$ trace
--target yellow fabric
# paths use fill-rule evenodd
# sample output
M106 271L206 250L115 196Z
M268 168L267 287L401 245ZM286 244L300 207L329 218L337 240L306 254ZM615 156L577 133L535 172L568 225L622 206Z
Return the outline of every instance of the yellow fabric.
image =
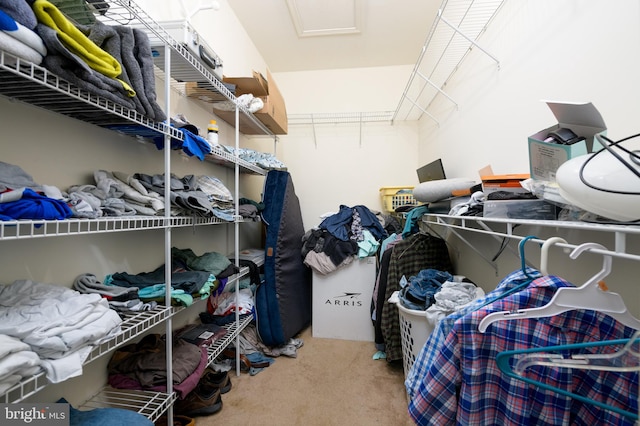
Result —
M37 0L32 4L32 8L39 22L55 30L64 44L74 53L80 57L90 68L104 75L115 79L121 83L129 96L132 97L136 95L135 91L125 82L117 77L121 75L122 71L121 65L116 59L93 42L86 36L70 21L65 16L56 6L46 0Z

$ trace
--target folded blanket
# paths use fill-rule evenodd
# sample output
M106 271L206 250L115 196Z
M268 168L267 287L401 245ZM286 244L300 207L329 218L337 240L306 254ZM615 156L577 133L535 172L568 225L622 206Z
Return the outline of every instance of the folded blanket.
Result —
M147 35L142 29L133 28L133 32L135 41L134 48L134 55L139 63L141 75L143 83L145 96L154 112L153 117L157 123L166 120L166 116L163 110L157 102L157 96L155 82L155 77L153 56L151 46Z
M0 31L0 50L4 51L10 54L38 65L42 63L43 59L42 55L32 48L2 31ZM11 62L10 57L5 59Z
M90 26L78 26L81 32L86 35L89 39L106 52L114 57L122 67L121 79L131 86L136 91L136 96L132 98L136 106L136 111L156 121L162 121L166 119L163 110L156 104L155 85L155 77L153 73L151 51L148 40L146 42L146 48L148 52L144 55L144 47L137 44L145 41L146 34L135 36L133 27L105 25L99 21ZM151 76L146 70L144 75L142 71L143 66L151 70Z
M33 30L37 24L37 19L29 3L23 0L0 0L0 9L4 11L16 21L28 28Z
M37 51L41 56L45 56L47 52L44 44L42 40L35 32L19 23L6 13L0 9L0 31L14 38L24 44Z
M46 0L35 0L32 6L35 14L39 22L55 30L62 43L71 51L80 58L92 69L106 76L114 79L120 82L128 95L132 97L137 93L125 82L119 78L122 73L122 69L121 65L117 60L94 43L71 22L64 15L56 6Z
M44 58L43 65L53 73L80 88L102 97L126 108L134 109L135 105L122 86L118 81L93 70L80 58L68 49L61 41L58 37L58 33L54 29L42 24L37 24L36 31L45 43L48 53Z

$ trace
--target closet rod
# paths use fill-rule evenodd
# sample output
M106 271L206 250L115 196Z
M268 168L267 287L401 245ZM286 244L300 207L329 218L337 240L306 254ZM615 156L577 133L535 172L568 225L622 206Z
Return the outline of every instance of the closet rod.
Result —
M506 233L497 231L472 228L468 227L464 222L467 219L474 219L469 217L463 218L458 218L463 220L463 224L459 225L445 222L443 218L437 216L436 221L425 220L429 223L450 228L458 229L490 235L497 235L507 237L516 240L523 240L525 237L513 234L509 232ZM640 260L640 255L632 254L624 252L619 252L610 250L594 249L591 252L603 255L608 255L615 257L638 261ZM574 250L578 245L568 244L557 244L560 247ZM545 240L538 239L534 239L531 241L543 244Z

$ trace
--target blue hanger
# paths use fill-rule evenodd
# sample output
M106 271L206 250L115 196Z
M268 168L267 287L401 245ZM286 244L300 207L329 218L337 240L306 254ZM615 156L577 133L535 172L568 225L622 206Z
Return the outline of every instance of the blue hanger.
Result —
M528 241L537 237L532 235L524 238L520 241L519 246L519 251L521 262L521 268L523 273L527 278L527 280L508 290L496 297L487 301L475 309L477 310L482 308L496 301L504 298L509 295L517 292L527 287L536 277L530 275L526 265L524 247L527 241Z
M554 351L558 351L615 345L627 344L635 338L630 339L621 339L597 342L580 343L519 350L503 351L496 355L496 363L501 372L508 376L525 382L581 401L590 404L592 404L603 409L612 411L635 420L639 419L638 414L627 411L584 396L573 393L566 390L549 385L545 383L521 376L512 370L509 360L515 355Z

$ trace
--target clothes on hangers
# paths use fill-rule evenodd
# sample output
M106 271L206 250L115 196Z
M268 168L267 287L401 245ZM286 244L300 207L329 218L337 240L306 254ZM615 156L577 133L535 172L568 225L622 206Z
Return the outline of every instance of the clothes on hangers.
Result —
M417 274L422 270L427 268L453 273L453 268L445 241L432 235L417 233L407 237L393 246L389 264L385 294L380 320L387 361L403 360L398 309L396 305L387 302L394 292L400 290L400 281L403 276L409 277Z
M463 309L447 316L439 321L423 346L416 359L405 380L405 386L410 400L414 396L423 378L431 367L437 355L443 347L446 337L453 327L454 322L469 313L474 311L483 306L488 302L498 298L503 294L512 289L519 286L524 282L530 282L531 280L527 275L536 278L541 276L539 272L527 267L526 272L520 269L511 273L501 280L495 289L481 298L477 299Z
M556 316L518 321L503 321L492 324L484 334L478 333L478 324L484 316L492 312L541 306L549 302L557 290L573 284L554 276L545 276L534 280L526 289L467 314L455 322L441 349L423 378L414 397L409 404L409 414L418 425L471 424L529 425L633 425L623 416L553 392L530 385L502 374L496 363L496 355L501 351L584 342L590 342L631 337L635 331L602 314L586 310L572 310ZM530 377L558 388L566 388L590 398L634 412L638 411L638 373L627 376L590 370L587 376L543 366L530 371Z
M542 381L537 381L529 378L526 369L539 365L544 365L556 368L566 368L582 370L612 371L629 373L640 371L640 352L631 348L640 344L640 332L636 332L633 338L552 346L500 352L495 359L500 370L508 376L551 391L559 393L597 407L615 412L635 421L639 419L638 413L626 411L618 406L614 406L591 399L565 389L553 387ZM625 344L620 350L609 353L582 353L585 350L589 351L597 347L612 347ZM575 383L586 383L587 379L580 377ZM543 356L537 355L546 352L555 352L552 354ZM582 371L577 371L574 376L583 376ZM577 350L582 352L578 354L572 354ZM510 365L516 363L515 369Z

